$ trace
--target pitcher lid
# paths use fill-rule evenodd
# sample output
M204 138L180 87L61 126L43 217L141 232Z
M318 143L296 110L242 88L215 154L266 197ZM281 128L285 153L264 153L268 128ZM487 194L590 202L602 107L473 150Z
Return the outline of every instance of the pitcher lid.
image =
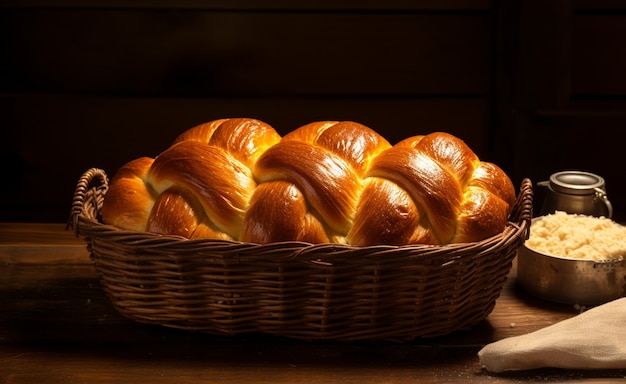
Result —
M564 171L555 173L550 176L550 187L557 192L572 194L587 194L594 193L596 188L604 189L605 185L604 179L600 176L592 173L581 171Z

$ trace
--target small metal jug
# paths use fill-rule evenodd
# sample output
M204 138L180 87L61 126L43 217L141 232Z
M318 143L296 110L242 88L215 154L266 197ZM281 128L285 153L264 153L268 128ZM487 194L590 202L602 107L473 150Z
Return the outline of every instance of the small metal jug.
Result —
M563 171L552 174L548 181L537 182L537 185L547 187L548 191L540 212L543 215L550 214L557 210L575 214L583 214L591 216L612 218L613 213L613 209L611 204L607 197L604 179L596 174L580 171Z

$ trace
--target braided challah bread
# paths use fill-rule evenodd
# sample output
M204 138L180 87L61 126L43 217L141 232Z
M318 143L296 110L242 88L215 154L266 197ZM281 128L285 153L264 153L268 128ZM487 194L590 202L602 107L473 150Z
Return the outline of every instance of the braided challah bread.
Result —
M314 243L344 243L362 246L381 244L438 244L479 241L502 231L515 200L515 189L505 172L492 163L482 162L463 141L449 134L437 133L412 137L393 145L373 130L359 123L328 121L309 123L282 137L268 124L254 119L236 118L216 120L195 127L181 134L170 147L155 158L140 158L123 165L111 180L101 211L103 222L123 229L184 236L188 238L212 238L257 243L268 243L293 240Z

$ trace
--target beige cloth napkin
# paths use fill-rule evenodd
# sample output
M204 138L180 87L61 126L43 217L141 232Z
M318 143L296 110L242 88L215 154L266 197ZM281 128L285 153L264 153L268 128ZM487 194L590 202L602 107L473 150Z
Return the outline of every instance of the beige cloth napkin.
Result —
M492 372L499 372L549 367L575 369L626 369L626 298L621 298L588 310L574 317L528 334L500 340L485 346L478 353L480 361L486 369Z

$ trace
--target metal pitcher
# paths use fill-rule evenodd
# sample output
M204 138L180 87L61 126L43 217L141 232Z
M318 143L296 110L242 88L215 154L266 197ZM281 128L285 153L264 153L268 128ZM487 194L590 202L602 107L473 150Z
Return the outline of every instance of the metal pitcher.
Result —
M613 213L613 209L606 193L604 179L600 176L592 173L580 171L563 171L552 174L548 181L542 181L537 183L537 185L547 187L548 191L542 206L540 213L544 215L552 213L556 210L574 214L583 214L591 216L612 218Z

